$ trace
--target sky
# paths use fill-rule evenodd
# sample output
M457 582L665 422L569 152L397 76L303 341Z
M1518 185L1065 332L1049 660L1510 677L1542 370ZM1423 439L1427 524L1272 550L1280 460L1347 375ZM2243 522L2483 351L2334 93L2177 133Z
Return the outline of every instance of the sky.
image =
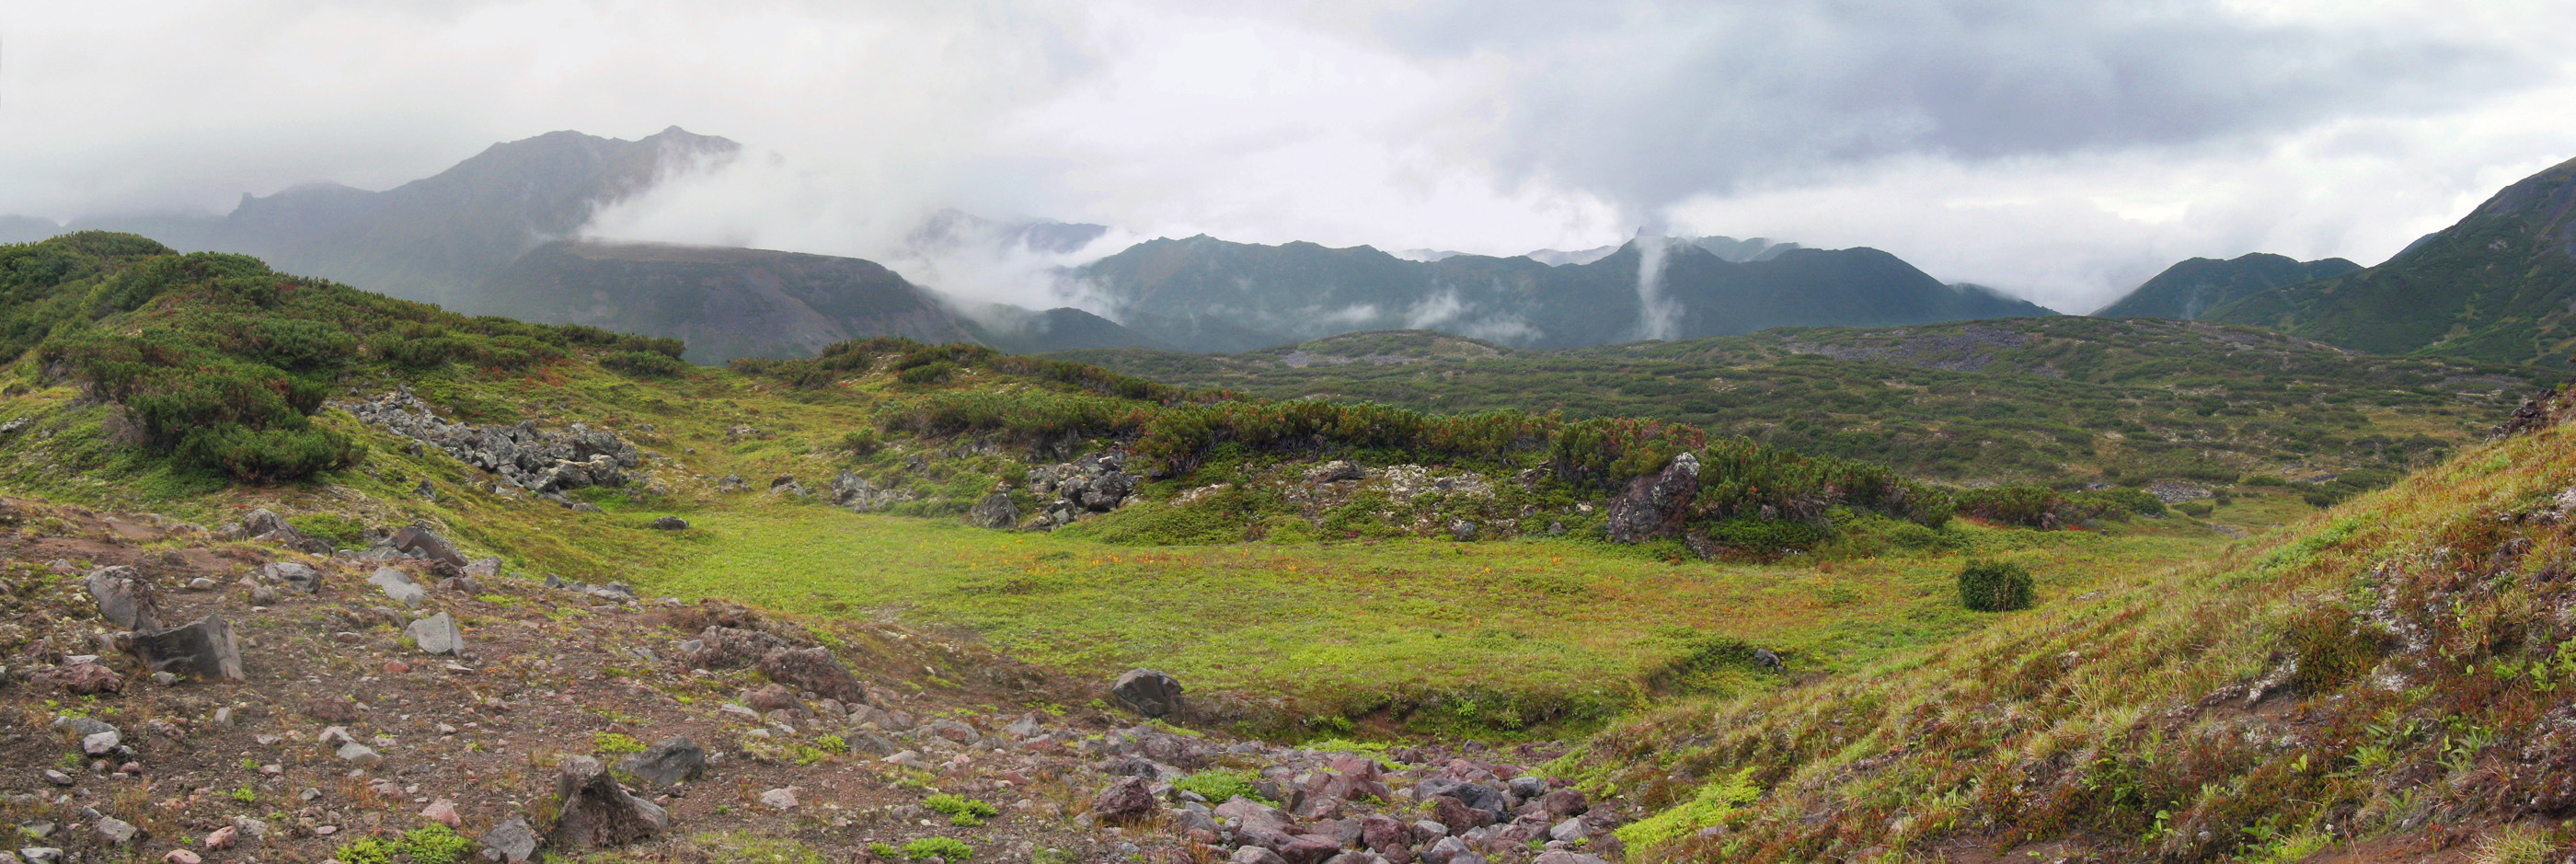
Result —
M48 217L229 209L241 197L323 179L376 190L435 173L493 143L565 128L631 140L673 125L742 142L747 156L602 215L598 234L881 257L931 208L1113 224L1120 239L1205 233L1226 239L1510 253L1614 244L1641 231L1885 248L1944 280L1978 282L2069 312L2090 311L2179 259L2265 252L2376 263L2510 183L2576 153L2576 5L2557 0L2454 2L2259 0L1762 0L1758 2L1406 0L1282 3L988 0L689 3L636 0L241 0L113 3L0 0L0 212Z

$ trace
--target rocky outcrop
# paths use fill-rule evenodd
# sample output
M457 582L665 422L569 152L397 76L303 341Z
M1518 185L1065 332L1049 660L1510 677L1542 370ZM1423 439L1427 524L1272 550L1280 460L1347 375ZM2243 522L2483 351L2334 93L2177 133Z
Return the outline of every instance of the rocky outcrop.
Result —
M690 664L695 668L719 670L749 666L761 661L774 652L793 650L795 646L782 638L762 631L710 625L701 634L693 646L684 645Z
M230 539L246 539L270 542L290 550L326 555L333 551L327 543L312 537L295 528L284 519L271 511L262 508L253 510L236 525L226 529L222 534Z
M368 401L344 402L336 405L362 420L419 443L442 450L462 462L499 476L504 483L541 495L592 486L623 486L641 459L639 450L613 433L577 423L560 432L543 431L527 420L517 424L469 425L437 417L427 403L411 395L406 389Z
M1699 489L1700 466L1695 454L1684 452L1672 458L1660 471L1633 479L1627 488L1608 508L1605 529L1608 539L1618 542L1631 543L1674 536L1680 533Z
M1028 490L1045 502L1025 527L1046 531L1067 524L1084 515L1109 512L1127 504L1135 489L1138 479L1123 471L1124 458L1116 452L1088 454L1069 463L1033 467L1025 473Z
M830 498L834 504L856 512L875 512L900 502L914 500L914 495L907 490L879 488L866 479L852 472L844 470L835 477L830 486Z
M1019 509L1007 492L996 491L978 502L967 514L968 523L977 527L999 530L1015 528L1020 520Z
M705 751L687 736L672 736L641 752L631 754L618 763L618 769L633 775L647 784L658 787L671 787L703 776L707 761Z

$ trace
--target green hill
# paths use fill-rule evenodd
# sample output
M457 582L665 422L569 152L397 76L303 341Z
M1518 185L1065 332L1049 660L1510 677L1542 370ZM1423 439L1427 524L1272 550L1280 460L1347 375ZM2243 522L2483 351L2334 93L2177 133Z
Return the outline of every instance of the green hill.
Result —
M2281 255L2255 253L2228 260L2194 258L2175 264L2112 303L2090 314L2096 317L2151 317L2193 320L2217 308L2250 295L2360 269L2359 265L2337 257L2304 263Z
M2249 296L2206 314L2209 320L2277 328L2284 332L2374 354L2417 354L2489 362L2557 365L2576 350L2576 236L2576 159L2531 176L2498 192L2455 225L2422 240L2386 263L2349 274Z

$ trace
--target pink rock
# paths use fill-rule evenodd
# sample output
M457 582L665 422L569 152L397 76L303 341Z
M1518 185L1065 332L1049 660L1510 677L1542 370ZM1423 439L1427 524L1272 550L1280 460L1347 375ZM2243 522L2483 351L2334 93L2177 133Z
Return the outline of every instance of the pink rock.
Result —
M452 802L442 799L433 802L421 812L420 817L445 825L451 829L461 826L461 817Z
M196 853L185 849L173 849L163 855L163 860L172 864L202 864L202 857Z
M230 848L237 842L238 832L234 827L226 826L209 833L204 839L204 846L210 850L221 850Z

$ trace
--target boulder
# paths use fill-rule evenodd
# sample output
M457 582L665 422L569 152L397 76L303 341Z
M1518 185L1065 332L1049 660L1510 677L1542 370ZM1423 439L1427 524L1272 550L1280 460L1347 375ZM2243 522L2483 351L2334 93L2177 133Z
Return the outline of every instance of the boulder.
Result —
M378 586L387 597L403 604L408 608L418 608L428 596L427 589L419 585L404 571L390 567L380 567L367 578L368 583Z
M407 627L405 632L422 652L430 654L462 655L465 650L465 641L458 624L449 613L442 612L431 617L414 621Z
M462 568L461 574L465 577L486 579L499 577L502 567L502 560L496 557L485 557L475 559Z
M566 759L554 787L561 810L548 839L553 846L573 850L622 846L657 836L669 828L669 815L663 808L629 794L617 782L607 767L597 760L578 756Z
M795 711L804 710L805 706L792 689L780 684L770 684L753 691L745 697L745 704L752 709L764 715L776 711Z
M1111 694L1121 705L1144 716L1159 718L1179 713L1182 707L1182 686L1174 677L1160 671L1138 668L1122 674L1112 685Z
M440 535L425 526L413 525L398 530L386 541L390 546L411 556L439 562L461 569L468 564L468 559L452 544Z
M1227 864L1287 864L1287 859L1268 849L1258 846L1247 845L1236 849Z
M1105 823L1114 824L1133 822L1151 815L1157 810L1157 803L1146 778L1129 777L1115 781L1095 795L1090 811L1094 817Z
M1494 824L1495 816L1492 812L1471 806L1455 797L1442 795L1431 798L1433 807L1431 815L1434 820L1455 830L1476 828Z
M1016 527L1021 519L1017 505L1007 493L997 491L975 504L968 514L968 522L977 527L999 530L1006 530Z
M273 562L262 566L262 576L268 580L308 594L318 593L322 582L321 574L309 565L293 562Z
M655 519L651 524L652 528L665 531L678 531L685 530L690 527L688 522L680 517L672 516L663 516Z
M618 763L618 769L634 776L651 786L662 787L676 786L703 776L707 760L704 750L689 737L676 735L665 739L647 750L629 755Z
M525 819L515 817L496 826L480 838L484 846L494 855L494 859L509 864L524 864L535 857L539 843L537 834Z
M41 670L31 677L31 682L41 687L49 686L58 687L76 694L91 695L120 692L125 678L113 670L94 661L74 661L49 669Z
M850 702L862 701L865 697L865 689L829 650L818 646L804 649L785 649L773 650L762 656L759 665L762 672L772 680L825 697Z
M237 642L228 622L219 614L211 614L180 627L136 632L131 644L132 650L152 671L189 675L205 680L240 681L246 677Z
M158 599L148 582L133 567L120 565L100 568L86 575L85 585L97 603L101 616L118 627L127 630L150 630L160 627Z
M1533 860L1533 864L1608 864L1607 860L1598 856L1563 850L1555 850L1542 853Z
M1625 491L1609 505L1605 529L1608 538L1616 542L1631 543L1673 536L1679 533L1699 490L1700 465L1696 456L1687 451L1673 457L1660 471L1633 479Z

